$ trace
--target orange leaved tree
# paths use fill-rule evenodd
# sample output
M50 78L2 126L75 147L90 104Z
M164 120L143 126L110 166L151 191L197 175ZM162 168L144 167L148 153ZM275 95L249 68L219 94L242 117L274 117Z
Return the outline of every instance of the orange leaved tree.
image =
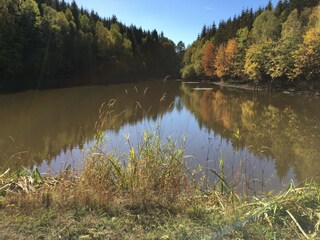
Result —
M204 69L205 75L211 78L215 76L215 62L216 56L215 48L212 42L208 42L205 48L205 50L202 59L202 64Z

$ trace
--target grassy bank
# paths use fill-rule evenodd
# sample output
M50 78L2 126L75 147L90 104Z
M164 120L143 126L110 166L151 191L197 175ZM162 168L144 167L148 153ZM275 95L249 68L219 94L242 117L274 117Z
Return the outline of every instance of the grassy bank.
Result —
M239 196L226 187L224 192L209 190L201 190L199 182L194 181L193 174L189 172L184 161L184 151L173 141L169 139L163 144L155 134L144 134L142 143L135 147L131 146L124 161L99 150L102 143L98 140L88 157L84 171L78 176L68 170L55 177L43 178L36 169L32 172L25 170L14 173L7 171L0 175L0 239L222 239L299 239L319 237L320 213L320 187L316 184L308 184L300 188L291 187L279 195L264 195L251 197Z

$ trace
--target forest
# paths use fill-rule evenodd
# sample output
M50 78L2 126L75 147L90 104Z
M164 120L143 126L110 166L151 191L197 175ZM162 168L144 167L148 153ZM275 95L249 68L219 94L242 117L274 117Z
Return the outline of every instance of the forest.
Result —
M175 43L156 30L144 30L133 25L127 26L117 19L114 15L109 18L102 18L95 12L80 8L74 0L70 5L63 0L2 0L0 4L0 90L51 87L116 83L160 78L164 78L169 75L174 78L219 80L226 81L231 80L238 83L249 82L270 84L274 81L286 86L305 86L309 88L319 88L320 64L320 8L318 0L280 0L275 7L270 3L265 7L261 7L257 10L249 9L244 10L238 15L210 26L204 26L196 41L185 49L183 42Z
M241 14L220 22L217 28L214 22L211 26L204 26L196 41L186 49L183 59L183 67L181 71L183 79L205 79L232 80L239 83L246 81L257 83L266 83L270 84L274 81L282 85L319 87L320 67L320 8L318 0L280 0L274 8L270 2L266 7L254 11L250 9L243 10Z
M95 12L80 8L74 0L70 5L63 0L1 0L0 5L0 90L7 89L55 87L60 87L72 85L93 84L102 84L118 82L129 82L137 80L164 77L168 75L177 77L179 73L179 56L174 42L155 30L151 31L146 31L133 25L129 26L124 25L114 15L110 18L102 18Z

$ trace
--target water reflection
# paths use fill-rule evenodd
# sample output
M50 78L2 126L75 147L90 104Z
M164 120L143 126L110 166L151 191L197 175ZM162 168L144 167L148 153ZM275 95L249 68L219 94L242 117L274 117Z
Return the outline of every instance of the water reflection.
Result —
M293 96L289 96L282 94L267 94L262 92L258 93L240 90L217 88L211 91L195 91L193 86L189 84L182 84L182 98L186 107L195 114L200 126L210 130L232 143L234 150L247 148L253 154L262 160L272 158L275 162L275 170L281 181L287 174L292 166L298 182L317 175L320 173L319 151L320 141L320 116L319 99ZM240 138L235 134L238 130L240 134Z
M220 170L219 163L221 156L225 161L226 178L235 185L240 185L253 191L266 191L274 189L280 189L291 180L301 182L320 173L319 151L320 141L320 99L279 94L256 93L249 91L222 88L209 84L188 83L155 81L136 84L85 87L39 91L30 91L16 94L0 95L0 169L39 166L58 166L58 171L71 161L76 166L82 156L82 151L89 148L97 133L107 134L113 147L126 152L127 147L123 136L128 133L137 143L142 131L149 126L154 127L158 121L161 125L161 136L165 139L169 136L179 139L186 137L187 154L191 156L186 160L195 170L200 164L210 182L217 180L209 169ZM106 119L101 126L100 118Z
M100 127L100 131L110 130L117 131L125 124L135 123L144 118L154 119L165 112L170 111L169 105L174 101L180 85L160 82L138 84L84 87L41 91L32 91L0 96L0 124L1 128L0 145L0 168L11 168L16 169L21 166L30 167L35 164L40 165L44 159L50 165L51 160L55 159L57 155L67 155L68 151L77 148L82 149L86 142L93 139L96 132L95 126L99 116L99 109L108 114L108 122ZM107 107L109 100L113 101L112 109Z

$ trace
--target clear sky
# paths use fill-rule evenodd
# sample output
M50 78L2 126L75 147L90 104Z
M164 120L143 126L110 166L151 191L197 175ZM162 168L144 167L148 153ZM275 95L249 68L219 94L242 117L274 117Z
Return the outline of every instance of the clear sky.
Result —
M89 10L94 10L102 17L110 17L115 14L119 20L127 25L133 24L146 30L151 30L156 29L159 33L163 31L165 36L171 39L176 43L181 40L187 45L192 43L197 37L204 25L211 25L214 21L217 25L221 20L226 19L240 13L243 9L250 8L256 9L260 6L266 6L269 0L76 0L77 4ZM278 0L272 0L274 6ZM66 1L71 2L71 0Z

